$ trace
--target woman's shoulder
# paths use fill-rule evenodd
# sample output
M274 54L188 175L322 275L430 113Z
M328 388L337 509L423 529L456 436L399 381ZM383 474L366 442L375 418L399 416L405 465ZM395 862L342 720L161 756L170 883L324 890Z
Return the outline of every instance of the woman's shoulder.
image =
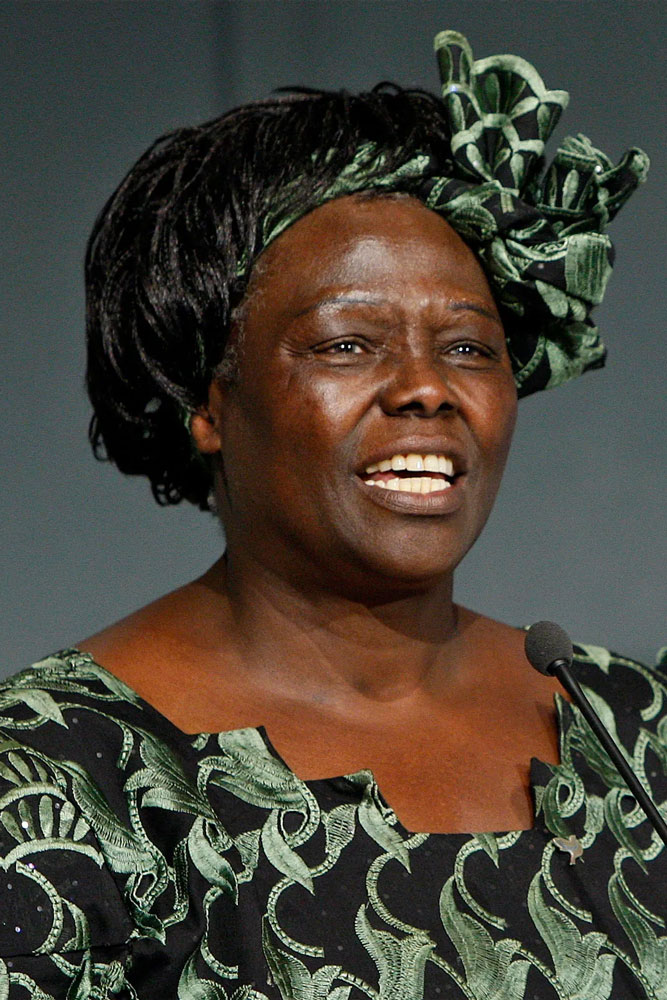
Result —
M0 730L4 736L39 749L46 740L51 750L78 747L78 755L84 757L92 752L97 739L111 724L117 724L129 716L139 717L144 707L138 695L119 678L98 664L91 655L71 647L48 656L0 683Z
M63 995L71 980L57 963L51 962L47 955L69 956L79 962L83 951L99 949L101 976L121 975L127 943L135 927L123 899L109 844L115 839L119 853L133 846L123 841L125 827L116 757L123 741L111 733L136 700L131 691L75 649L48 657L0 684L0 908L0 953L6 961L10 983L19 975L37 980L48 995ZM113 954L107 965L102 954L106 948Z
M93 799L103 797L111 808L120 813L127 810L127 797L124 787L129 767L141 765L141 748L151 744L163 746L178 759L188 754L189 739L123 680L98 663L90 653L72 647L50 655L0 683L0 763L0 784L19 782L22 777L29 782L38 777L45 765L64 788L69 788L80 803L92 809Z
M183 847L198 816L211 817L210 807L196 789L196 754L191 739L177 729L121 679L96 662L91 654L75 648L53 654L0 683L0 958L5 961L11 982L34 980L47 996L63 996L83 976L99 998L115 995L122 986L135 939L162 941L165 929L151 906L154 885L164 886L168 863ZM3 966L0 960L0 996L3 984Z
M41 839L43 818L51 816L50 796L59 819L66 815L72 822L60 826L49 823L50 836L56 828L63 843L76 839L77 829L90 828L102 850L101 857L115 869L118 860L113 843L124 844L130 823L127 776L143 767L149 750L172 760L177 771L191 750L188 738L140 697L134 690L79 649L69 649L53 654L0 683L0 842L4 833L29 832L22 836L26 843L33 835ZM7 822L6 809L17 812L19 827ZM36 809L36 820L28 815Z
M637 701L653 701L656 697L661 699L667 695L667 645L659 650L654 663L646 663L637 659L601 645L574 643L574 664L578 678L583 685L622 702L630 694L629 702L636 705Z
M123 823L127 813L127 796L124 788L129 761L135 757L143 739L174 744L171 726L120 679L95 662L91 655L72 648L50 655L0 683L0 821L7 833L6 807L26 812L26 830L40 838L40 820L51 813L45 799L53 797L60 816L71 816L74 825L106 828L114 813ZM76 835L73 828L49 824L66 839ZM27 815L34 806L37 810L37 826Z
M658 651L655 664L647 664L599 645L575 644L573 666L575 675L589 700L606 726L630 753L639 746L652 747L667 764L667 646Z
M193 733L211 729L233 728L224 708L234 701L233 685L229 684L230 631L226 605L220 602L205 576L163 596L100 631L76 643L77 649L86 652L106 677L116 678L125 690L137 696L141 704L150 705L156 713L170 720L178 731ZM210 709L213 701L217 712Z

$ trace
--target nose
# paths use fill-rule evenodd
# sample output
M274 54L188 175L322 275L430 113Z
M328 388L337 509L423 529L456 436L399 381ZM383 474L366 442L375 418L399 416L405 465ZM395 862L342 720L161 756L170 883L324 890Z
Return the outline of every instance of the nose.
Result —
M438 363L431 352L421 351L419 353L401 354L392 360L392 369L382 387L379 399L383 411L389 415L414 415L420 417L431 417L443 412L456 409L458 404L457 396L442 362Z

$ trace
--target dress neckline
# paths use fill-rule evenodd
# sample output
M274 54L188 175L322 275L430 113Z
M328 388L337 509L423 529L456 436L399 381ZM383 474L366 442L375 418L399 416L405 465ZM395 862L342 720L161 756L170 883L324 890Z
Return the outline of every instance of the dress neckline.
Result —
M383 793L371 768L364 768L342 775L310 779L301 779L293 770L275 747L266 728L261 725L254 727L247 727L247 730L257 733L270 755L295 779L310 789L321 787L339 789L343 783L359 790L359 798L369 794L379 805L389 823L400 831L404 839L416 837L441 838L458 838L465 841L471 838L499 838L529 834L541 827L537 820L535 806L535 780L537 772L554 767L532 756L529 769L531 798L533 805L533 820L530 827L497 831L458 832L418 831L409 829L404 825ZM561 736L560 714L557 712L559 745ZM215 738L221 734L213 733L205 735ZM244 730L233 730L228 732L238 733Z
M383 793L371 768L364 768L342 775L310 779L300 778L275 747L264 725L241 727L229 730L187 733L126 683L97 661L91 654L72 646L55 655L76 669L84 663L92 665L118 688L123 689L128 699L172 730L193 749L199 744L226 736L251 732L258 736L267 752L293 779L309 789L324 788L339 790L342 783L351 788L357 787L360 799L367 793L376 800L389 823L400 831L403 837L478 839L526 835L545 828L537 821L535 788L537 780L561 765L563 741L568 727L568 710L571 706L556 692L554 696L558 734L559 761L557 765L549 764L536 757L531 757L529 770L531 798L533 806L533 821L530 827L497 831L457 832L443 832L413 831L404 826Z

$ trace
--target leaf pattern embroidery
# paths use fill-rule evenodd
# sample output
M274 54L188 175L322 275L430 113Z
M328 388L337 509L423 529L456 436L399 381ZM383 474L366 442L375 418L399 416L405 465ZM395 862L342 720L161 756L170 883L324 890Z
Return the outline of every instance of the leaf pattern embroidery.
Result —
M85 1000L138 1000L161 993L185 1000L428 1000L441 996L474 1000L517 1000L521 997L567 1000L667 999L667 854L576 709L559 699L560 764L531 764L537 821L532 831L462 835L413 834L403 828L367 770L327 781L301 782L277 755L262 729L187 737L84 654L65 650L0 686L0 1000ZM576 651L582 682L660 806L667 810L667 727L665 675L593 646ZM574 867L554 845L559 838L581 844L582 858Z

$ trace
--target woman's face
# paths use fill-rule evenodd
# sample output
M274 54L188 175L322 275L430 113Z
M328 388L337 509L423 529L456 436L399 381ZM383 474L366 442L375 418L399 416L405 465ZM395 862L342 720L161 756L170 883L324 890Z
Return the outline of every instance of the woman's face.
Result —
M352 195L321 206L291 226L263 254L243 311L239 341L239 377L234 385L214 386L210 398L215 440L223 462L217 497L227 535L230 557L242 552L296 583L318 583L343 591L409 590L432 584L453 570L479 535L491 509L506 460L516 416L516 393L503 331L488 284L473 253L445 221L413 198L356 198Z

